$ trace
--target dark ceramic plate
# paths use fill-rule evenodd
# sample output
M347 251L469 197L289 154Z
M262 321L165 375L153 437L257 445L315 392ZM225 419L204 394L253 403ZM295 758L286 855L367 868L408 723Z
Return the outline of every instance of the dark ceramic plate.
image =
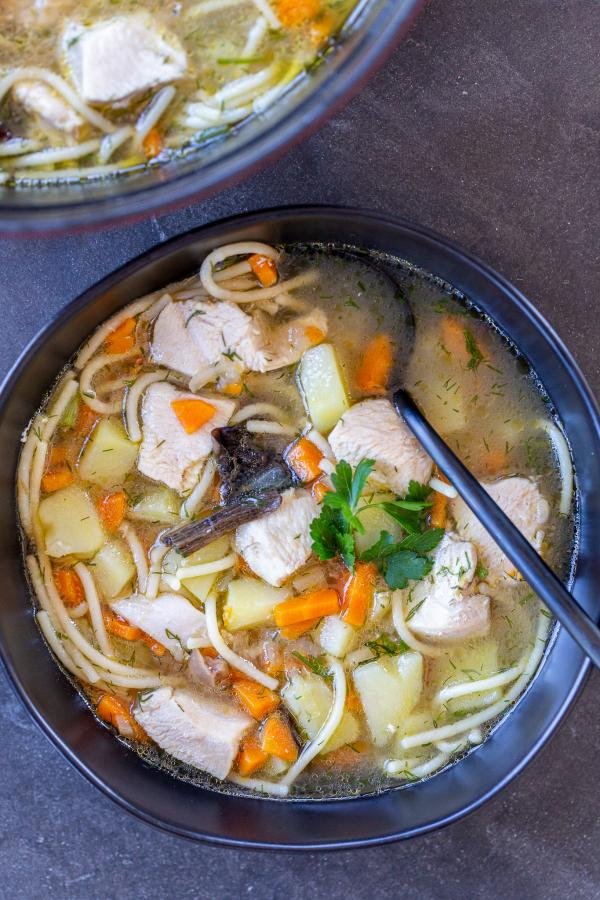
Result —
M434 234L409 224L365 211L313 207L267 211L234 218L185 234L135 259L72 302L26 349L0 389L0 433L4 452L0 465L5 501L0 512L3 594L0 610L0 651L10 678L23 702L47 736L85 777L127 810L151 824L186 837L239 846L321 848L370 845L408 837L445 825L477 808L515 777L553 734L575 700L590 666L566 633L559 629L539 674L514 709L485 743L459 762L426 781L370 797L335 801L281 801L219 793L178 780L148 765L97 723L48 653L34 621L22 567L14 503L14 481L20 434L61 367L96 324L126 303L196 269L208 251L221 243L250 239L284 243L333 242L388 253L442 279L471 299L516 345L535 370L562 421L572 449L577 476L580 526L572 589L580 604L597 620L600 612L600 559L596 551L600 533L600 419L598 409L574 360L551 328L519 291L491 270Z

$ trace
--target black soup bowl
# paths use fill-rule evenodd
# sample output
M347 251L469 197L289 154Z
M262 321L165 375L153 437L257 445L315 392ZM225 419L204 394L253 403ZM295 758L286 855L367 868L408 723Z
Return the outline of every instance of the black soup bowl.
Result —
M70 303L24 352L0 390L0 432L4 451L0 464L4 501L0 510L3 598L0 608L0 650L9 678L32 716L51 741L86 778L125 809L149 823L178 835L229 845L252 847L327 848L370 845L413 836L449 823L480 806L519 773L555 731L573 703L588 673L589 663L564 631L557 628L538 673L520 701L484 744L447 769L425 781L364 798L330 801L280 800L224 794L186 783L149 766L96 722L81 698L51 658L36 626L23 569L14 500L15 473L21 433L38 406L42 395L82 341L101 321L128 302L192 272L211 249L223 243L244 240L275 242L334 242L388 253L444 280L469 297L506 334L537 373L565 428L576 468L580 527L571 587L579 603L597 620L600 612L600 559L596 551L600 529L600 494L597 471L600 454L600 414L576 364L552 329L519 291L487 267L430 232L398 220L358 210L306 207L261 212L234 218L187 233L135 259Z

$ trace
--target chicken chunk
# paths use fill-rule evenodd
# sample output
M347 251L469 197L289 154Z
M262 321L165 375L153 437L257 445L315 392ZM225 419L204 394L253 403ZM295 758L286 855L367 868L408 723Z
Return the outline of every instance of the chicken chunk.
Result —
M112 604L112 610L132 625L141 629L166 647L176 660L181 661L188 649L187 641L193 638L204 641L204 646L211 646L206 629L205 615L197 609L184 597L178 594L169 594L165 593L152 600L138 594L119 600Z
M162 28L146 13L136 13L117 17L88 26L70 22L64 33L63 43L70 72L82 98L90 104L121 104L158 86L166 84L182 77L187 69L187 57L184 49L176 37Z
M85 123L82 117L56 92L42 81L24 80L16 83L12 91L13 98L23 107L26 112L37 115L47 124L56 129L76 136Z
M237 552L241 554L248 566L261 578L273 586L279 586L308 560L311 553L310 522L319 515L318 505L309 492L301 489L291 489L284 494L281 506L275 511L266 516L241 526L237 529L235 541Z
M433 568L428 578L416 584L410 591L410 608L416 610L408 622L410 629L426 639L449 642L460 641L485 635L490 629L490 601L488 596L469 592L476 571L477 557L475 549L470 542L458 540L447 533L436 550Z
M233 358L242 370L265 372L296 363L311 344L312 328L324 334L328 331L325 313L317 309L310 314L273 326L266 315L260 312L248 315L236 303L206 300L170 303L163 309L154 326L151 350L154 361L191 377L206 366L216 366L225 358Z
M372 459L376 462L372 475L399 495L406 494L411 480L425 483L429 481L432 471L432 461L387 399L369 399L354 405L342 416L329 436L329 442L338 462L343 459L355 467L363 459Z
M138 458L138 469L152 480L160 481L181 493L191 489L196 483L202 465L212 450L212 430L226 425L235 408L234 401L223 399L205 398L205 402L211 404L215 411L211 419L191 434L187 433L177 417L172 406L173 401L184 399L202 399L193 394L185 393L164 382L158 382L149 386L145 393L142 404L142 430L143 436Z
M539 550L544 536L543 528L549 517L549 505L535 482L528 478L515 476L482 485L527 539ZM451 513L455 521L456 530L460 537L473 542L477 548L481 564L487 569L486 581L490 583L515 577L515 568L480 523L474 514L460 497L451 502Z
M137 721L160 747L178 759L221 779L226 778L237 755L241 739L253 724L253 720L234 706L220 699L182 689L162 687L143 698L133 712Z

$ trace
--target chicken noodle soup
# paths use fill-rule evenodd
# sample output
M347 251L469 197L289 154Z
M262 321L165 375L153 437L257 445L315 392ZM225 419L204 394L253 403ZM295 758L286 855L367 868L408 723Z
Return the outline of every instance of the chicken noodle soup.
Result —
M540 662L551 622L546 611L393 410L389 388L402 380L413 391L429 417L536 548L564 575L568 572L572 534L572 473L567 445L530 370L490 324L447 287L402 264L345 248L287 247L244 242L216 249L206 257L198 273L130 304L101 326L75 356L25 433L18 474L18 504L37 619L47 643L104 725L155 764L198 783L227 784L275 796L350 796L428 777L477 745L520 696Z
M356 0L192 0L167 4L149 0L132 4L126 0L4 0L0 6L0 180L9 183L99 177L161 161L219 138L243 120L263 112L320 58L357 4Z

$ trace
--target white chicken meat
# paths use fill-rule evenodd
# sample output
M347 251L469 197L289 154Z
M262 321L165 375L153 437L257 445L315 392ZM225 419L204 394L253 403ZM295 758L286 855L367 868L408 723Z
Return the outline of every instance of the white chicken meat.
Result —
M310 522L319 515L319 507L309 491L301 489L290 489L283 495L282 504L276 511L237 528L235 542L236 549L255 574L273 586L279 586L308 560L311 554L311 538L309 532Z
M241 740L253 724L253 720L232 704L217 698L185 689L163 687L149 694L145 694L133 711L136 720L160 747L178 759L220 779L226 778L238 753Z
M548 502L541 493L537 484L531 479L518 476L513 476L490 483L481 484L532 545L539 550L544 536L543 526L547 523L550 510ZM473 542L477 548L480 562L487 571L485 580L490 584L516 577L515 568L484 528L473 513L460 497L451 501L450 511L455 523L456 531L461 538Z
M490 600L488 596L471 592L477 564L477 553L472 543L458 539L449 534L445 534L436 551L432 571L428 577L414 585L409 592L409 608L414 611L407 624L411 631L426 639L443 642L455 642L486 635L490 627Z
M329 442L337 461L344 460L354 466L364 459L374 459L373 477L399 495L406 494L411 480L427 484L432 474L432 461L387 399L369 399L356 404L344 413L329 436Z
M193 639L202 641L204 646L211 646L207 633L204 613L195 608L186 598L178 594L164 593L151 600L139 593L112 603L112 610L132 625L141 629L166 647L177 661L182 661L188 650L188 640Z
M71 75L82 98L89 104L122 104L154 88L181 78L186 73L187 63L186 53L178 38L162 27L148 14L140 12L116 17L87 26L74 22L68 24L63 35L63 45Z
M203 464L212 451L212 430L226 425L235 409L235 403L227 399L203 398L196 395L178 390L165 382L150 384L145 393L142 403L142 439L137 464L140 472L153 480L160 481L181 493L194 488ZM184 429L173 408L172 402L184 399L200 399L214 407L214 414L207 422L191 434Z

